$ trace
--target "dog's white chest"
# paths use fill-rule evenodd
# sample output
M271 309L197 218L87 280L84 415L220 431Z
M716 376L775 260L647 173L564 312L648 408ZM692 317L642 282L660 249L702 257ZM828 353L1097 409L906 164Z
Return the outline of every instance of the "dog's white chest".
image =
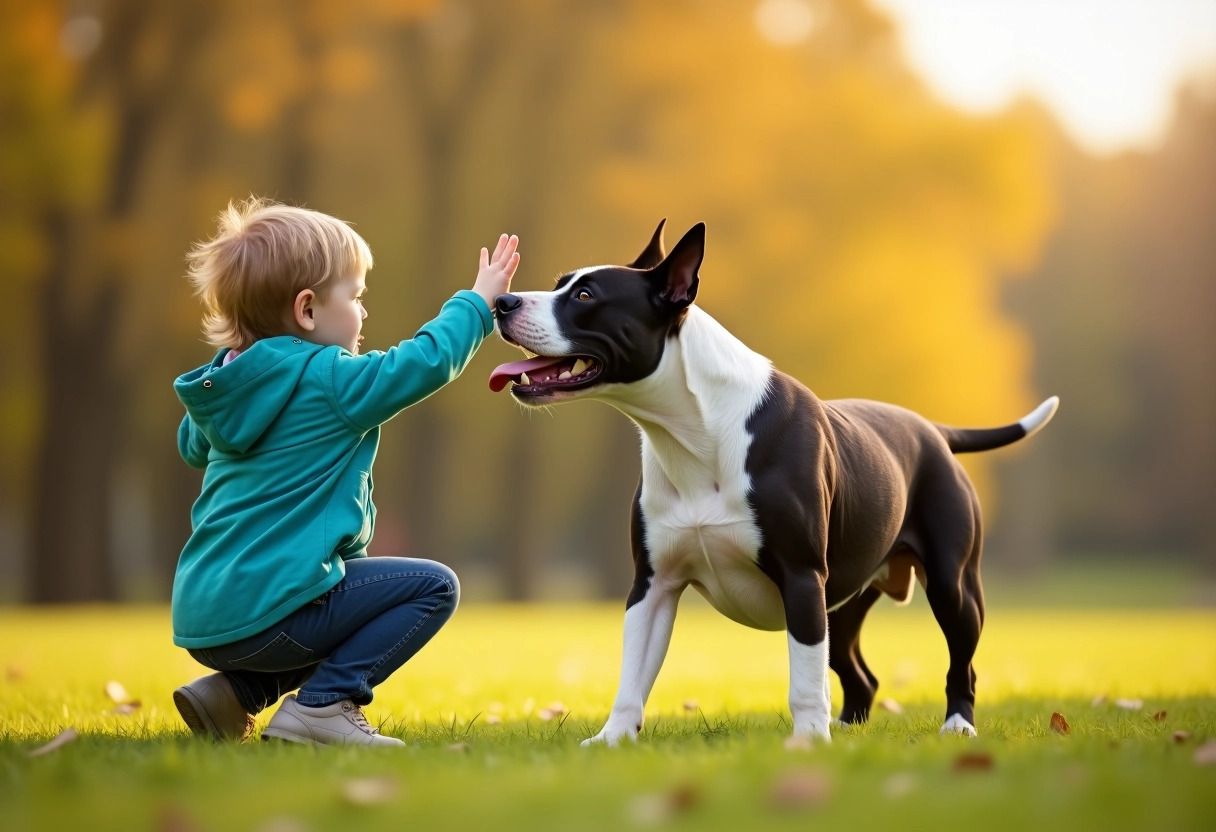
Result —
M761 543L761 536L742 495L726 495L719 490L681 497L670 493L648 493L643 487L643 513L647 548L657 581L679 585L691 584L721 613L742 624L760 629L779 630L785 627L784 607L777 587L757 566L757 557Z

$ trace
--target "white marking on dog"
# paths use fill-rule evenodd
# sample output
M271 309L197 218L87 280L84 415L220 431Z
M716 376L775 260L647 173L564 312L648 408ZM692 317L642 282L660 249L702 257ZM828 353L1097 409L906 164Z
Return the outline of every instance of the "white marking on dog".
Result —
M535 355L558 357L572 354L575 346L560 334L561 330L554 312L555 305L562 292L535 291L512 293L522 301L522 306L512 317L513 338Z
M977 733L975 727L959 714L953 714L948 718L940 729L939 734L959 734L971 737L976 737Z
M736 622L760 629L777 630L785 628L784 607L777 587L757 566L762 539L747 498L751 483L745 469L751 437L746 430L747 417L762 403L773 370L770 361L746 347L697 306L690 307L678 338L669 339L657 370L645 379L626 385L603 385L588 392L623 412L638 425L642 435L643 483L641 501L649 559L658 579L676 585L692 584L719 611Z
M1018 421L1025 432L1025 438L1031 436L1043 427L1052 418L1058 407L1060 399L1056 396L1052 396L1039 405L1032 413Z
M635 740L643 722L644 707L666 654L671 638L681 588L659 586L653 578L645 596L626 611L625 618L621 676L616 698L606 724L598 734L582 742L583 747L602 742L614 747L623 739Z
M828 672L828 642L826 636L823 642L810 646L801 644L791 635L787 634L790 658L790 674L789 703L793 719L793 735L815 738L830 742L831 705Z

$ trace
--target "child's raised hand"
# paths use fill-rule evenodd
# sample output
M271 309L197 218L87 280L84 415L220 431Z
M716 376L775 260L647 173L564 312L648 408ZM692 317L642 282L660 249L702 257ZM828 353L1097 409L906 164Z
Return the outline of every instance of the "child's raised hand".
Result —
M511 281L519 264L520 256L517 252L518 238L513 235L502 234L491 259L486 248L481 248L479 271L472 290L483 298L490 309L494 310L494 302L497 297L509 291Z

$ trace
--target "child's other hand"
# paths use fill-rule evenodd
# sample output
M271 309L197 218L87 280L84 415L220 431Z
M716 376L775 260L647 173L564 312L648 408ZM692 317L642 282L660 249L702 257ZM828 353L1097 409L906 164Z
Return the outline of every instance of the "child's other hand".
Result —
M509 292L510 284L519 263L520 256L517 252L518 238L513 235L502 234L491 259L486 248L481 248L479 272L472 290L483 298L490 310L494 310L494 301L498 296Z

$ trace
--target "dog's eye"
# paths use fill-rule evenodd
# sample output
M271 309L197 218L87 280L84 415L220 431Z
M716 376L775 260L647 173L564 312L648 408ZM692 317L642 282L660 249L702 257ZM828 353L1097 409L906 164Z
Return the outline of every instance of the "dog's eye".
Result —
M593 295L589 290L585 289L581 289L575 296L577 300L582 301L588 301L593 299Z

